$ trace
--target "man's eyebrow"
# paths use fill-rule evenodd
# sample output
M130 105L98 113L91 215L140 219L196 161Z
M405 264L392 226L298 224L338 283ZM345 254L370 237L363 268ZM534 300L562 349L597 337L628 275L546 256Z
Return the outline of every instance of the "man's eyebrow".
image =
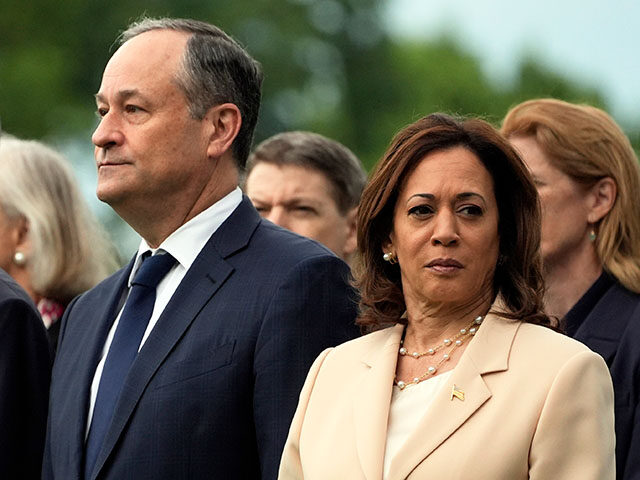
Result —
M320 205L323 203L322 202L314 198L305 196L303 195L298 195L300 196L295 196L291 198L287 199L287 201L282 203L284 203L290 206L294 206L301 203L307 203L313 205Z
M138 96L145 100L147 98L142 95L138 89L124 89L126 90L121 90L116 93L117 100L123 101L134 96ZM97 93L94 95L97 102L107 103L106 98L103 94Z

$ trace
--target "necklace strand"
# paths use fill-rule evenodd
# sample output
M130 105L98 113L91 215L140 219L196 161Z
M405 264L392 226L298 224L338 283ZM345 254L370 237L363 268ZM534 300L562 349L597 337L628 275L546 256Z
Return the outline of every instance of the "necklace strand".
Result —
M452 352L463 344L465 340L476 333L478 326L483 322L483 317L479 316L466 328L461 329L458 333L451 338L447 338L439 345L429 349L424 352L419 352L415 351L409 354L407 349L403 345L404 339L401 340L401 346L398 352L400 356L405 356L409 358L418 359L424 356L432 356L437 352L448 347L451 347L447 353L444 353L440 360L434 365L430 365L427 370L423 375L416 377L410 382L399 381L394 377L394 384L398 386L400 390L412 385L416 385L427 378L435 374L443 363L449 360Z

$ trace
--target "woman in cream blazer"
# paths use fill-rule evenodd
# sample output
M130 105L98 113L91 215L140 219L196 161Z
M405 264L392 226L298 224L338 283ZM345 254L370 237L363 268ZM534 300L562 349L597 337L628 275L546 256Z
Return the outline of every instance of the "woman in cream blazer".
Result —
M416 429L391 463L388 479L446 479L507 480L526 479L573 480L613 478L613 392L606 365L600 357L581 344L545 328L489 314L466 349L448 382L439 390L426 415L415 419ZM323 352L310 370L284 451L279 478L314 480L349 479L378 480L382 478L387 426L398 350L404 325L396 325Z
M309 372L282 456L279 479L336 480L466 479L485 480L611 480L615 479L613 400L611 379L603 359L581 344L552 330L553 321L542 311L543 289L540 255L540 214L537 194L527 170L513 148L491 125L479 120L461 120L435 113L401 130L376 169L363 194L359 209L358 238L361 264L355 275L361 294L359 323L375 332L322 353Z

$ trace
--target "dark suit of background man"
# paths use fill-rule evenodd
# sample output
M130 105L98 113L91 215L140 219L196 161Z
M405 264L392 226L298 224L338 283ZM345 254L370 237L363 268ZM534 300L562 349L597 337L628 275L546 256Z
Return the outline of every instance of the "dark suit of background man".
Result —
M355 336L355 308L346 265L320 245L264 221L237 187L239 170L247 159L260 102L261 67L217 27L196 21L146 19L130 27L106 67L96 100L101 120L93 136L98 172L97 194L142 236L141 247L129 265L68 305L62 324L53 376L43 474L46 479L244 479L275 478L281 452L307 369L321 349ZM127 296L139 266L154 259L143 259L143 253L150 250L156 255L172 255L177 261L157 287L154 310L130 369L122 373L123 384L95 461L90 460L96 424L109 409L99 409L103 396L103 378L113 378L108 349L119 343L118 326L129 323Z
M0 479L39 479L45 435L48 393L51 370L51 359L45 327L32 301L24 291L4 270L0 269Z

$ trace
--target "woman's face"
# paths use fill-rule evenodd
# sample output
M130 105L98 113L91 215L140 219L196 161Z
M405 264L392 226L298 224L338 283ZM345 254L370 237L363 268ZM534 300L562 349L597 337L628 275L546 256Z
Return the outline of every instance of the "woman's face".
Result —
M463 147L458 146L445 150L431 152L421 161L402 187L395 207L392 232L385 250L396 253L401 271L402 287L407 305L427 302L434 304L466 305L489 299L492 293L494 272L499 253L498 210L494 192L492 177L475 154Z
M530 171L539 194L542 208L542 226L541 253L546 266L550 266L565 261L571 257L571 253L579 250L581 246L588 242L589 227L588 216L589 212L588 205L587 189L553 166L548 157L542 150L533 136L516 136L509 139L513 146L517 149Z

